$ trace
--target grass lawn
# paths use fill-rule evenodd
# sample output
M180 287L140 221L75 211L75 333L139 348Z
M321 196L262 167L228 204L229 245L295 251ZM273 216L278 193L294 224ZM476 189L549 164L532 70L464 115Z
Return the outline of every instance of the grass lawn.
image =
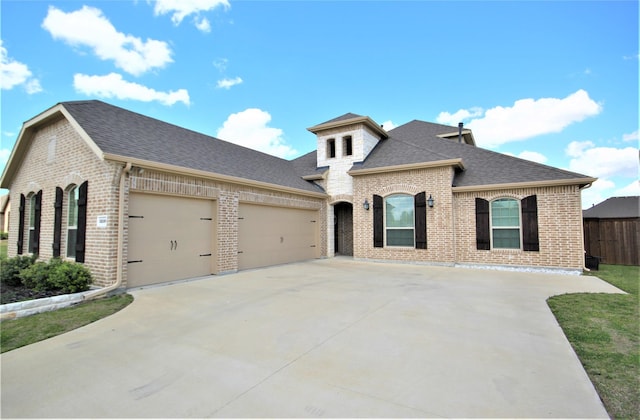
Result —
M105 298L98 299L55 311L38 314L18 319L3 321L0 325L0 352L5 352L67 332L106 317L124 308L133 301L133 296L126 294Z
M0 240L0 258L8 256L7 255L8 240Z
M601 270L589 273L602 279L629 293L628 295L592 294L570 294L552 297L547 301L550 307L579 358L602 400L611 418L640 418L640 309L639 300L640 278L640 266L599 265Z

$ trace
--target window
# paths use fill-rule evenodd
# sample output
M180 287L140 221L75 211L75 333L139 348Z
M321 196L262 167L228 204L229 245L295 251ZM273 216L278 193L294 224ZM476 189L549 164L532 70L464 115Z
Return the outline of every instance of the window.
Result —
M68 201L67 224L67 257L74 258L76 257L76 247L77 233L78 213L79 188L75 186L68 192Z
M336 156L335 139L330 139L328 140L327 141L327 157L330 158L335 158Z
M343 138L343 145L344 151L343 155L347 156L351 156L353 154L352 151L352 137L350 136L346 136L344 137Z
M397 194L389 196L385 200L385 219L386 241L386 246L401 246L414 247L414 197L410 195Z
M521 248L520 239L520 209L518 200L505 198L495 200L491 202L491 222L492 242L494 248L517 249Z
M35 223L36 201L36 196L35 194L30 197L29 202L29 233L28 237L29 239L28 246L29 252L34 253L33 249L35 244Z

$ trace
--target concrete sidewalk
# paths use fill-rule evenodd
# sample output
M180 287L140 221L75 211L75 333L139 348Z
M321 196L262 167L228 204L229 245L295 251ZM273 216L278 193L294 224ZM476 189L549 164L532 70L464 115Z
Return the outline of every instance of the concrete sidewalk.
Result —
M346 259L329 259L262 269L132 292L135 302L117 314L75 331L1 355L1 417L428 417L504 417L603 418L608 416L587 376L544 300L551 295L576 292L615 293L619 290L594 277L590 277L358 262Z

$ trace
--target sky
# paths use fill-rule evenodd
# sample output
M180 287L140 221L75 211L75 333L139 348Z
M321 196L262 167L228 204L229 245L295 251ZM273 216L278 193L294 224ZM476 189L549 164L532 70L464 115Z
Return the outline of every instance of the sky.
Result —
M638 1L324 1L142 0L88 1L0 0L1 68L0 172L4 168L24 122L62 101L97 99L193 130L288 159L297 157L316 149L316 138L305 129L349 112L368 116L388 130L416 119L455 126L460 122L473 131L477 146L598 178L591 187L582 191L584 209L611 197L639 195L639 92Z

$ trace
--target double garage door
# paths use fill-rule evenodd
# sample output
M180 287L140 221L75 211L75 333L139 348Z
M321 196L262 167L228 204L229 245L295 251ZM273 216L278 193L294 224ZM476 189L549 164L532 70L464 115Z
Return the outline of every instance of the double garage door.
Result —
M214 202L210 200L137 193L131 193L129 206L127 276L127 286L131 288L209 275L216 272L217 220ZM319 257L318 211L265 206L241 203L239 207L238 226L238 269L240 270L305 260ZM222 255L228 250L221 250Z

